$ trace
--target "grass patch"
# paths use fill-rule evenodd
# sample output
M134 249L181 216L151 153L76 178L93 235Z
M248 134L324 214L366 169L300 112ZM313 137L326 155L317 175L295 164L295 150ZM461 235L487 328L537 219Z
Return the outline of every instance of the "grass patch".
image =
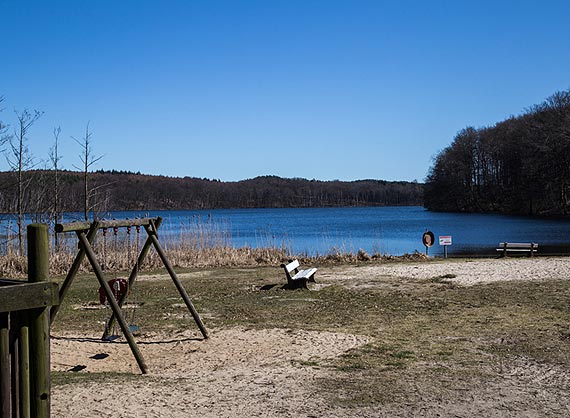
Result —
M92 383L111 383L120 385L130 381L142 379L141 376L124 373L95 373L73 372L65 371L67 372L53 371L51 374L51 385L55 387L56 386L70 385Z
M433 285L454 277L446 275L421 282L399 278L384 278L386 286L372 288L345 287L333 284L318 291L281 290L284 280L281 269L273 267L248 268L189 269L179 271L183 283L207 327L216 328L237 325L257 329L278 328L341 332L370 336L374 340L335 359L296 361L301 366L325 368L331 372L318 381L319 393L328 398L328 402L348 407L370 406L406 400L411 403L419 390L424 398L439 399L457 386L470 389L502 380L498 370L514 358L530 358L540 363L570 364L570 282L559 280L535 282L502 282L466 287ZM197 328L185 308L172 282L168 279L138 281L133 297L139 303L134 316L144 332ZM96 304L98 284L93 276L82 275L76 279L53 326L53 332L103 332L101 321L109 314L109 310L76 308ZM54 373L54 385L79 382L83 379L124 379L126 376Z

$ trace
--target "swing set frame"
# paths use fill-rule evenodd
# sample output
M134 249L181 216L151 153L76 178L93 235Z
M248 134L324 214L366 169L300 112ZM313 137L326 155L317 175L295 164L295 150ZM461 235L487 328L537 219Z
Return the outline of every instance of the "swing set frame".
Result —
M152 218L113 220L100 220L92 222L75 222L63 224L56 224L55 233L75 232L79 241L79 250L59 290L59 296L60 304L52 306L50 312L50 321L53 322L66 295L86 256L103 291L112 310L112 314L106 324L102 339L107 339L115 321L117 321L137 362L142 374L148 373L148 368L134 338L133 334L125 318L122 307L138 275L140 267L144 261L151 247L154 247L168 273L205 339L209 338L208 333L200 317L182 284L177 276L158 239L158 229L162 222L162 217ZM100 229L128 227L142 227L147 231L147 238L138 255L137 261L132 269L127 282L127 290L117 301L114 297L103 270L91 245Z

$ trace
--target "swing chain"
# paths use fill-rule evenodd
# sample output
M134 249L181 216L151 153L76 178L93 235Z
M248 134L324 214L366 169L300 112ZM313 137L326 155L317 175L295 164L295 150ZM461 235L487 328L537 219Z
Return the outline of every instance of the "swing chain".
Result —
M102 269L105 270L107 269L107 254L106 250L107 244L107 228L102 228L103 236L103 247L102 252L103 258Z

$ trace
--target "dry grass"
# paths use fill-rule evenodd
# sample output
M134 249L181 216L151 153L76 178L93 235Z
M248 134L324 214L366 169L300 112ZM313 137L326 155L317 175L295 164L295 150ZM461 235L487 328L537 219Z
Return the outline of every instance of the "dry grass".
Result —
M160 241L174 267L185 268L275 266L292 258L298 258L302 263L313 264L348 263L374 261L385 261L428 260L425 256L419 253L397 257L378 254L369 255L361 249L357 253L332 248L328 254L314 257L290 254L285 245L278 245L271 238L261 239L262 247L234 247L227 227L214 223L193 220L180 227L175 235L165 235L160 237ZM93 244L93 248L104 271L128 271L132 269L146 238L146 232L136 233L134 229L129 233L125 228L118 230L116 236L111 229L104 234L100 232ZM78 240L74 233L59 236L58 246L52 239L50 253L50 275L62 275L68 271L78 251ZM27 258L17 254L14 243L4 246L0 259L0 277L24 278L27 273ZM152 270L162 267L162 262L153 247L140 270ZM82 265L80 272L92 271L86 259Z

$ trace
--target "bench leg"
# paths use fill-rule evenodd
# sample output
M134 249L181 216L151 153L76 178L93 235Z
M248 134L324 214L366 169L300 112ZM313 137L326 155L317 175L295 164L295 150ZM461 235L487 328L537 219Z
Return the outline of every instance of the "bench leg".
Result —
M291 290L304 288L302 289L308 289L307 279L299 279L297 280L292 280L287 283L286 288Z

